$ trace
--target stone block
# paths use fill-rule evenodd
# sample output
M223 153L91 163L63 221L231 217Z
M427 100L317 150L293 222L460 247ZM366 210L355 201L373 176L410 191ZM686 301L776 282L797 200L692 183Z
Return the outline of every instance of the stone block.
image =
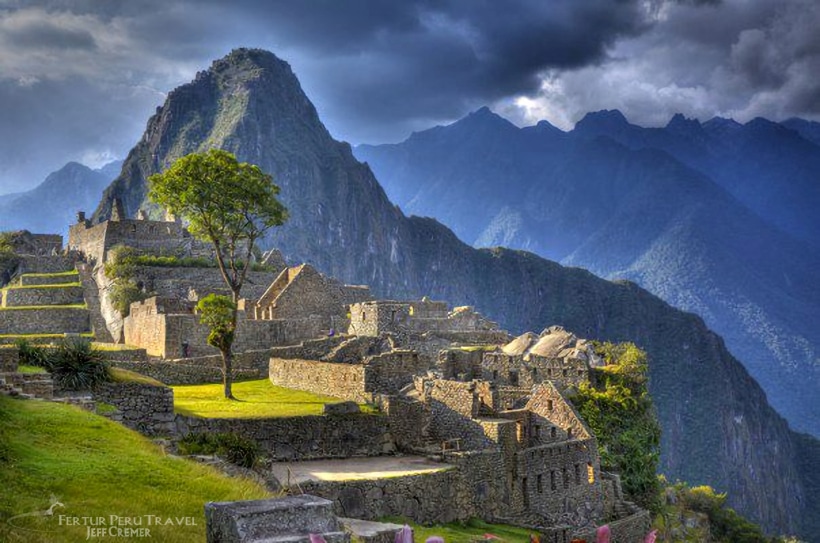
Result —
M359 405L355 402L349 401L324 404L323 411L324 415L347 415L360 413Z
M339 542L349 543L349 535L342 532L341 525L333 513L333 502L310 495L300 495L281 498L231 502L210 502L205 505L207 543L250 543L307 541L308 533L322 534L328 543Z

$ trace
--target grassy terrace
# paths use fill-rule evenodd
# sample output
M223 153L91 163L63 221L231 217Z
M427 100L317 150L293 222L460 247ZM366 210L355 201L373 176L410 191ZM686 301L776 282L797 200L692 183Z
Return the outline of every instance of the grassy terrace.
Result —
M80 304L56 305L25 306L0 307L0 311L34 310L43 310L66 309L87 309L87 305L84 303Z
M324 404L340 402L338 398L274 386L268 379L233 383L233 394L239 401L226 400L223 396L223 389L221 384L174 386L175 411L180 414L210 418L257 418L322 415ZM369 406L362 406L363 413L376 413L375 409Z
M138 434L104 418L73 407L49 402L23 402L0 397L0 510L0 541L11 543L64 543L87 540L86 526L59 526L58 515L104 517L108 522L110 515L135 518L151 515L162 517L190 517L195 525L151 526L148 541L183 543L206 540L203 504L207 501L219 501L262 498L267 496L264 489L252 481L226 477L212 469L186 460L167 456L156 446ZM31 515L49 509L52 498L64 505L54 507L53 516Z
M3 289L4 290L10 290L33 289L63 288L80 287L82 283L76 282L72 282L70 283L39 284L37 285L20 285L10 286Z
M72 270L63 272L41 273L25 273L24 275L31 277L57 277L78 276L79 272L76 270Z
M486 537L490 535L497 537L500 541L508 543L528 543L531 532L526 529L507 525L489 524L477 519L473 519L465 523L450 523L443 525L429 526L422 526L409 521L403 518L389 517L382 521L398 524L407 524L413 528L415 541L424 541L429 537L434 535L443 537L446 543L469 543L494 539Z

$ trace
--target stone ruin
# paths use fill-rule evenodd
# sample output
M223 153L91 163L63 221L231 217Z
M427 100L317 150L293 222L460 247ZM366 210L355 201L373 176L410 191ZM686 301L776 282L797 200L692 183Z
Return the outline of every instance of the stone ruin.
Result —
M324 497L335 515L372 521L385 516L402 515L427 524L474 518L527 526L542 533L542 541L565 542L613 519L623 534L638 533L648 525L648 513L624 500L618 476L601 471L597 441L566 398L569 391L591 378L591 369L602 364L589 343L558 327L512 337L468 306L450 309L445 302L428 300L373 300L368 287L344 285L307 265L288 266L276 250L263 256L273 270L250 273L243 294L235 346L239 371L246 357L255 375L262 367L273 384L378 406L384 416L329 414L321 417L280 420L268 429L264 421L202 420L174 415L171 389L132 392L140 398L119 400L122 389L107 391L106 402L128 411L135 404L143 411L123 415L122 421L149 435L178 435L199 431L238 431L260 441L271 460L288 460L286 471L275 462L272 469L286 488L292 473L312 473L309 462L337 462L340 473L349 472L357 454L373 457L369 462L433 464L390 477L369 473L325 479L307 476L289 489ZM117 211L110 220L93 226L81 215L71 228L67 253L49 237L41 237L20 281L38 281L30 272L80 270L67 289L53 290L55 301L83 302L80 332L117 339L144 350L143 360L121 363L167 382L196 382L199 362L184 365L175 359L208 360L217 352L206 344L207 329L198 322L194 304L202 295L225 291L217 269L138 267L135 277L139 285L157 295L132 305L129 317L119 320L106 309L108 281L101 270L113 246L127 245L149 254L210 258L212 250L192 238L177 220L127 219ZM262 505L215 505L209 508L209 529L232 531ZM43 308L50 328L74 331L59 311ZM4 303L24 303L21 293L5 291Z

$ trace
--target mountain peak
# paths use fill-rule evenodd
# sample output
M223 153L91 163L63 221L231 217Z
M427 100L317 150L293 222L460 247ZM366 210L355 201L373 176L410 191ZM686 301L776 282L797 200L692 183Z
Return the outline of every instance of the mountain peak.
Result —
M672 132L680 134L690 134L702 131L702 124L696 119L692 119L686 118L682 113L676 113L670 120L666 126L666 129Z
M587 113L575 126L575 130L580 130L584 132L606 133L618 130L630 126L628 121L624 115L618 109L613 110L603 110Z

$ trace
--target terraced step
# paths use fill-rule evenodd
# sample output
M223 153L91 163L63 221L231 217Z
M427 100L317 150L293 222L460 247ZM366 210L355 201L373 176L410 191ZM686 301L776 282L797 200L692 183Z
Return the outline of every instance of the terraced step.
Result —
M89 310L83 305L71 306L47 306L0 308L0 336L28 334L78 334L91 332Z
M54 388L53 381L50 375L43 373L23 373L15 372L13 373L5 373L0 375L5 384L12 387L25 394L45 399L52 399Z
M65 284L15 287L3 289L2 307L10 307L51 306L81 305L84 303L84 291L80 285L72 283Z
M20 280L22 286L60 285L74 283L78 283L80 280L77 270L73 270L69 272L29 274L25 274L21 275Z
M64 333L50 333L46 334L0 334L0 345L15 345L18 341L23 340L30 344L39 345L46 345L60 342L68 336ZM94 340L94 335L90 332L79 334L79 336L90 340Z
M279 535L268 537L258 538L245 541L256 543L310 543L310 538L308 534L291 534L289 535ZM350 543L350 535L345 532L329 532L320 534L327 543Z

